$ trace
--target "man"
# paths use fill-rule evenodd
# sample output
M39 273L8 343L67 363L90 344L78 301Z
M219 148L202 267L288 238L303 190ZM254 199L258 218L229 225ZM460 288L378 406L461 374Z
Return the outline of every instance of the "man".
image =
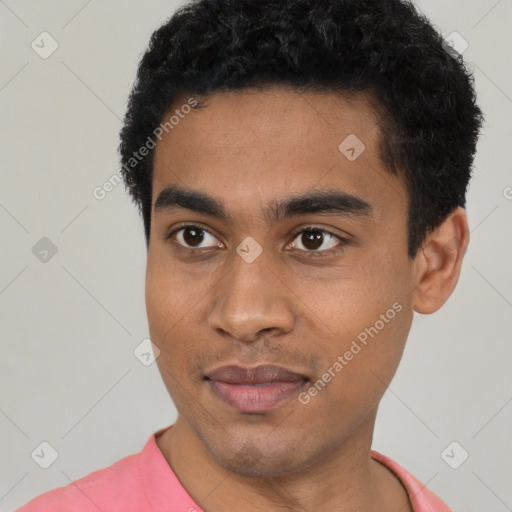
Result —
M66 486L40 496L19 510L142 511L304 511L417 512L450 511L443 501L394 461L370 448L379 403L398 367L415 312L429 314L441 308L456 286L469 236L464 199L483 115L476 104L472 81L459 55L443 48L441 37L410 4L396 0L198 0L182 8L154 34L140 65L121 134L122 176L143 217L147 244L146 303L151 340L158 349L157 365L178 412L176 423L151 435L143 450Z

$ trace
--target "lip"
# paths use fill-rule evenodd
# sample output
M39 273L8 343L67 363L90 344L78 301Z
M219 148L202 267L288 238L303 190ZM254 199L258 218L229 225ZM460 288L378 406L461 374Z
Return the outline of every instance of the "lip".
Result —
M220 398L226 403L240 412L259 412L272 409L291 396L296 395L309 379L305 376L276 365L262 365L254 367L244 367L236 365L222 366L206 374L207 383L214 394Z

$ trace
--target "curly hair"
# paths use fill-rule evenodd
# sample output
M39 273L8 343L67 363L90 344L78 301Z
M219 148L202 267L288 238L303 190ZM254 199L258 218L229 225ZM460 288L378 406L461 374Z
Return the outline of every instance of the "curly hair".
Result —
M286 85L301 91L334 91L347 94L362 92L371 93L378 114L380 133L379 149L380 157L389 173L403 175L409 195L408 228L408 254L413 259L429 231L434 229L458 206L465 207L465 198L483 115L477 104L473 77L460 55L443 44L443 38L412 4L404 0L239 0L193 0L174 13L152 36L139 65L120 136L121 173L127 189L143 217L146 241L149 245L154 144L150 147L147 142L177 99L184 94L203 95L230 90L277 85ZM146 144L149 149L145 158L134 159L134 154Z

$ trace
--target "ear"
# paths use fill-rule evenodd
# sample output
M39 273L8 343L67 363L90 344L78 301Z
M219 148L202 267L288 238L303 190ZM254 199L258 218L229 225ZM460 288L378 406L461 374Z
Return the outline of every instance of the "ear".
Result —
M415 258L415 289L413 293L413 308L417 313L429 314L438 310L446 301L452 293L458 281L464 256L469 242L469 230L466 212L463 208L457 207L442 223L439 227L428 234L422 247L418 252Z

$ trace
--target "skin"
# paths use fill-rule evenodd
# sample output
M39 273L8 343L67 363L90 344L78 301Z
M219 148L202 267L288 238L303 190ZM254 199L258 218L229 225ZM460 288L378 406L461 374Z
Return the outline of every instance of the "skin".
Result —
M408 195L401 177L388 174L378 154L379 126L369 98L362 94L349 97L330 92L304 93L276 86L267 89L217 93L204 98L201 108L191 110L155 147L152 205L162 189L174 185L207 193L222 203L230 216L226 222L185 209L153 211L146 274L146 303L151 340L161 351L156 363L179 414L173 427L157 438L157 445L187 491L204 511L239 510L263 511L306 510L375 512L412 510L405 488L387 468L369 457L378 405L399 364L415 311L426 314L436 311L449 297L457 282L469 234L465 211L457 207L439 228L430 233L413 260L407 254ZM206 372L223 365L277 364L307 376L313 384L347 351L358 334L374 324L396 302L403 307L325 387L305 405L295 395L273 409L252 415L234 410L212 393L203 378ZM354 195L371 204L371 216L308 213L269 224L261 211L271 201L328 187ZM356 134L367 148L355 161L349 161L337 147L350 134ZM253 263L247 263L235 250L248 235L256 240L264 251ZM312 226L348 238L344 243L325 234L318 250L296 229ZM198 249L182 231L167 240L166 235L181 227L181 222L207 229ZM332 253L318 258L318 253L331 249Z

